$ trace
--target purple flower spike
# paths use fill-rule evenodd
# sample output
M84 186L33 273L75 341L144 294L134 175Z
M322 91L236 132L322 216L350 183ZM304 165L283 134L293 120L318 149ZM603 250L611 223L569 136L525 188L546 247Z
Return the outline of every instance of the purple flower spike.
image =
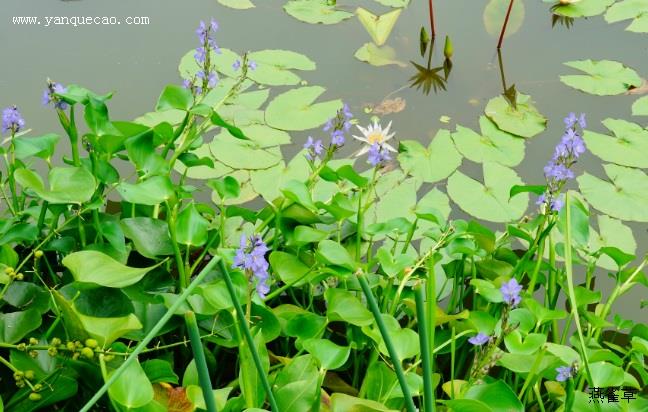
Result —
M578 120L575 113L574 112L570 112L568 116L564 118L564 121L566 128L572 128Z
M4 109L2 113L2 133L10 132L12 135L18 132L25 127L25 122L16 106L12 106Z
M504 302L513 307L515 307L519 304L521 300L520 293L522 291L522 287L514 277L501 286L500 290L504 298Z
M264 299L270 289L268 282L269 280L269 274L268 272L269 264L265 256L269 249L265 243L259 235L254 235L249 238L242 234L240 241L240 247L237 249L232 267L245 271L249 278L250 282L256 281L255 289L260 298Z
M559 197L552 199L550 203L550 207L552 211L556 212L560 212L564 205L564 199L561 195Z
M241 62L240 60L236 60L232 65L233 70L238 71L241 67Z
M343 131L339 130L335 130L331 135L331 143L335 146L340 147L344 145L345 141L345 139Z
M375 143L371 145L368 151L368 163L375 167L387 161L391 160L391 157L387 148L380 144Z
M481 346L488 342L491 338L489 336L481 332L467 340L473 345L477 346Z
M312 136L308 136L307 142L304 145L304 149L308 150L308 153L306 153L307 160L313 160L321 155L324 150L324 146L319 138L317 141L313 139Z
M573 368L570 366L564 366L556 368L557 375L556 377L556 381L560 382L564 382L566 381L573 376Z
M254 61L252 60L248 62L248 68L251 70L255 70L257 67L257 63Z

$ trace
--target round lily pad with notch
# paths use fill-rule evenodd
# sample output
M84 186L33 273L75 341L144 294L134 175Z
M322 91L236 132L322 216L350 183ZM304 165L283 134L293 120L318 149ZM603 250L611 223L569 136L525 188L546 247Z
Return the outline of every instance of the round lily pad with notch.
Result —
M305 55L295 52L287 50L264 50L250 53L248 56L249 61L254 61L257 65L255 69L247 71L247 76L252 80L258 83L269 85L294 85L300 82L301 78L289 70L299 70L308 71L315 70L316 66L314 62Z
M495 222L509 222L521 218L528 207L528 194L524 193L509 199L509 191L512 186L524 184L515 171L496 163L488 162L483 164L484 183L480 182L457 170L448 180L447 190L450 197L465 212L477 218Z
M485 114L489 118L496 124L499 129L512 134L526 138L530 138L544 131L546 127L547 120L537 109L532 103L529 95L518 93L516 97L516 103L515 107L502 96L495 97L489 101L485 109Z
M426 148L415 140L405 140L400 142L398 160L402 168L406 173L423 181L423 182L432 183L445 179L461 165L462 159L461 155L457 151L454 146L448 130L440 129Z
M325 0L290 0L282 6L286 12L293 17L301 21L312 24L335 24L352 17L354 14L338 9L332 5L328 5Z
M492 36L499 36L505 19L510 2L510 0L490 0L486 6L483 13L483 20L486 31ZM508 20L505 34L505 38L517 32L523 24L525 16L525 7L524 2L518 1L513 4Z
M620 62L609 60L603 60L595 61L588 59L589 60L570 61L563 64L586 73L581 75L566 75L560 76L561 82L573 88L590 94L602 96L622 94L633 88L641 86L642 80L640 76L632 69L627 67Z
M470 160L479 163L481 163L489 161L499 163L506 166L517 166L524 158L525 145L523 139L501 130L486 116L481 116L479 122L480 123L481 135L471 129L458 125L452 136L455 145L461 154Z
M320 126L336 115L337 111L342 108L342 101L338 99L319 103L313 103L317 98L325 92L325 88L318 86L310 86L293 89L276 96L268 105L266 109L265 116L267 124L272 127L283 130L307 130Z
M590 131L585 131L584 137L588 150L603 160L620 165L641 168L648 168L648 158L645 153L648 153L648 131L636 124L624 120L607 118L602 123L613 133L615 137Z
M249 0L217 0L219 3L227 7L233 8L234 9L243 10L252 8L257 7Z
M640 33L648 33L648 0L623 0L612 5L607 11L605 15L605 20L609 23L615 23L620 21L632 19L632 20L625 30Z
M389 65L397 65L404 68L406 64L396 59L396 52L392 47L386 46L377 46L373 43L369 42L359 48L353 56L359 60L370 64L377 67Z
M403 8L408 6L410 2L410 0L375 0L379 3L385 6L397 8Z
M551 9L553 13L561 16L573 18L590 17L604 13L609 6L615 2L615 0L572 0L558 3L556 0L542 0L546 3L555 4Z
M636 116L648 116L648 96L645 96L638 99L633 103L632 108L632 114Z
M631 221L648 222L648 177L642 170L611 164L604 164L604 169L609 179L603 180L586 172L577 178L581 192L591 206L604 213L619 219Z

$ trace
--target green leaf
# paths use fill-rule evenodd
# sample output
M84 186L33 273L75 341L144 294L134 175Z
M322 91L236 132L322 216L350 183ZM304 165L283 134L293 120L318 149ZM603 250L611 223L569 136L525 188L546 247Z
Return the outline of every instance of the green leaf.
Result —
M344 247L335 241L329 240L323 240L318 244L317 254L318 258L325 263L331 265L340 266L352 271L357 268L357 264Z
M455 399L446 401L445 404L450 407L452 412L494 412L486 403L479 401L471 399Z
M278 164L281 160L281 153L277 147L262 149L256 147L248 141L233 139L214 139L209 145L209 150L215 159L221 162L225 165L236 170L253 170L266 169Z
M614 137L585 130L584 137L588 149L603 160L625 166L644 168L648 167L648 159L641 154L648 152L648 131L635 123L628 122L623 120L612 119L608 118L602 122L613 133Z
M153 387L140 363L136 361L129 364L115 382L108 389L108 393L111 398L118 403L128 408L138 408L147 404L153 400L154 392ZM112 371L109 376L113 373Z
M22 136L14 138L14 149L16 158L24 160L30 157L38 157L44 159L50 159L53 155L57 144L61 136L54 134L47 134L39 137L26 137Z
M591 386L602 388L623 386L624 380L624 372L622 368L607 362L595 362L589 365L593 381Z
M285 252L277 251L273 251L269 257L269 262L273 270L281 279L286 284L292 284L297 287L302 285L307 282L306 274L311 271L311 268L305 264L296 256Z
M369 34L376 45L380 46L384 45L392 31L394 26L402 11L400 8L378 16L359 6L356 10L356 14L360 22Z
M314 128L323 124L331 118L335 116L337 112L342 106L341 100L333 100L321 103L312 104L325 90L322 86L311 86L293 89L283 93L274 98L267 106L265 114L266 121L268 125L278 129L287 130L305 130Z
M256 6L249 0L218 0L219 3L225 6L235 9L243 10L253 8Z
M554 0L542 0L546 3L555 4L552 8L552 13L562 16L574 18L589 17L595 16L604 13L609 6L615 2L615 0L589 0L571 1L564 4L558 3Z
M178 85L166 85L159 98L156 107L156 111L162 111L171 109L175 109L187 111L190 109L193 104L193 96L190 90Z
M314 62L306 56L302 54L287 50L273 49L275 50L265 50L249 53L248 58L258 64L254 71L248 71L248 77L252 80L258 83L272 86L287 85L295 85L301 82L301 77L290 71L291 69L302 70L315 70L316 66Z
M246 401L247 407L261 407L264 403L265 395L265 391L260 379L259 373L268 373L269 365L268 353L261 333L257 333L254 338L256 346L260 356L263 369L262 371L258 371L253 361L250 350L246 341L243 341L239 347L239 358L240 370L238 379L242 394Z
M509 222L520 218L526 210L528 203L528 195L524 193L509 200L509 192L512 186L524 184L514 170L507 168L496 163L483 163L484 184L473 179L457 171L448 179L447 190L450 197L467 213L478 218L495 222Z
M75 280L84 283L92 283L107 287L120 288L134 284L140 280L150 271L161 264L162 262L150 267L142 268L134 268L123 265L104 253L88 250L71 253L62 260L62 264L71 272Z
M117 190L121 196L123 200L130 203L153 206L164 202L174 197L175 195L173 184L168 176L154 176L144 181L134 184L122 182L117 186Z
M481 130L481 135L468 128L457 125L456 132L452 134L452 140L461 154L470 160L477 163L490 162L495 162L510 167L518 165L524 158L524 151L525 149L524 140L503 131L498 128L491 120L484 116L481 116L479 121Z
M604 215L597 216L598 226L598 233L591 228L590 233L589 244L591 252L599 250L604 254L597 262L597 266L602 267L606 269L613 270L628 263L634 259L634 255L637 250L637 243L635 239L631 228L625 225L619 220Z
M547 337L543 334L533 333L526 335L523 340L521 333L517 330L513 330L504 337L505 344L510 353L517 354L533 354L545 344Z
M171 383L177 385L179 384L179 380L178 376L174 371L170 362L162 359L152 359L142 363L142 367L146 375L151 383L159 383L157 382Z
M636 116L648 116L648 96L645 96L638 99L633 103L632 108L632 114Z
M648 176L639 170L612 164L607 164L603 166L609 180L605 181L589 174L585 173L577 178L581 192L589 204L600 211L613 217L623 220L648 222Z
M639 87L642 83L641 77L632 69L625 66L621 63L614 61L607 60L593 61L590 59L586 60L565 62L565 65L586 73L585 75L566 75L560 76L560 80L565 84L576 89L587 93L601 96L622 94L634 87Z
M145 217L123 218L120 223L125 236L132 240L134 246L137 251L144 256L153 259L159 256L167 256L173 254L173 247L169 235L167 223L162 220Z
M423 182L432 183L445 179L457 169L461 164L462 158L455 148L452 142L449 131L440 129L430 143L427 148L423 147L417 140L405 140L400 142L398 160L402 168L406 173L423 181Z
M642 33L648 33L648 0L623 0L612 5L607 11L605 15L605 20L609 23L615 23L624 20L633 19L631 23L626 27L627 31Z
M311 194L309 189L306 184L301 181L295 180L290 180L283 185L281 189L282 192L286 198L307 208L315 212L317 209L311 198Z
M17 182L25 188L31 190L44 200L52 204L66 204L71 203L80 204L90 200L97 186L97 183L93 175L83 167L55 167L49 173L49 189L45 188L44 183L38 175L32 171L27 169L19 169L15 171L15 178Z
M308 23L315 24L319 23L326 24L335 24L340 22L353 16L353 14L348 12L336 9L336 6L328 5L326 1L318 0L289 0L283 7L288 14L301 21Z
M482 402L487 405L494 412L524 412L524 406L510 387L503 380L498 380L493 382L479 385L474 385L469 388L464 395L464 398L471 399Z
M492 36L499 36L505 19L510 2L509 0L490 0L486 6L483 13L483 20L486 31ZM509 16L508 17L508 22L506 27L505 38L517 32L523 24L525 16L525 9L524 2L520 1L514 3Z
M343 321L358 326L366 326L373 323L373 317L371 313L358 298L346 290L334 288L328 288L325 293L327 304L327 316L330 321Z
M25 337L31 332L41 326L42 320L41 315L39 310L35 308L31 308L27 310L0 314L0 342L11 344L17 343Z
M420 346L418 334L414 330L407 328L402 328L398 322L393 316L383 313L382 316L387 332L391 338L399 358L401 361L413 357L420 353ZM390 356L380 332L376 326L371 327L367 326L362 328L363 333L369 336L378 343L379 351L386 356Z
M195 207L195 203L193 201L178 214L175 228L176 234L176 239L178 243L194 247L203 245L207 242L208 236L209 221L202 216Z
M518 93L516 99L516 106L514 107L501 95L490 100L485 109L485 114L496 124L499 129L512 134L526 138L530 138L544 131L546 127L547 120L537 109L532 103L529 95Z
M308 339L303 342L304 349L314 356L318 361L322 368L329 370L334 370L343 366L349 358L351 348L348 346L340 346L327 339Z
M304 411L311 410L316 400L316 395L320 393L320 388L318 384L319 378L319 374L314 360L311 355L303 355L292 359L277 375L275 383L277 389L275 393L276 398L279 409L283 411Z
M398 412L394 409L391 409L380 403L375 401L359 398L342 393L335 393L330 396L331 408L331 412Z
M379 67L389 65L397 65L401 67L406 67L406 64L396 58L396 50L389 46L377 46L373 43L369 42L366 43L357 50L354 55L358 60L368 63L371 65Z

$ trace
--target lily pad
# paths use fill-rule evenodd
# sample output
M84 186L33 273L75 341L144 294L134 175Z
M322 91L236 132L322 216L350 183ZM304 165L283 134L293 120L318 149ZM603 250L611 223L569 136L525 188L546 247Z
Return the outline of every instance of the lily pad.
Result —
M637 249L637 244L631 228L623 224L620 220L612 218L606 215L601 215L597 217L598 225L598 233L590 228L590 238L589 240L590 250L594 252L604 247L615 247L627 253L634 254ZM609 256L603 255L597 262L597 266L602 267L609 270L613 270L617 268L617 264Z
M276 165L268 169L251 172L251 183L254 190L264 198L267 202L271 202L281 195L279 188L289 181L294 180L305 181L310 173L310 168L305 157L299 153L287 165L282 161Z
M588 59L589 60L573 61L563 63L568 66L586 73L585 75L566 75L560 76L560 80L565 84L576 89L587 93L601 96L622 94L632 88L639 87L642 83L641 77L632 69L625 66L619 62L608 60L595 61Z
M219 3L227 7L229 7L235 9L243 10L253 8L256 6L249 0L217 0Z
M607 118L602 123L613 133L615 137L597 133L587 130L584 134L584 139L588 148L591 152L605 161L614 163L620 165L641 168L648 168L648 159L645 154L648 153L648 131L636 124L623 120Z
M340 22L353 16L353 14L345 11L340 10L333 6L327 4L326 0L289 0L283 7L288 14L297 19L304 22L314 24L335 24Z
M433 183L445 179L461 165L462 158L455 148L450 137L450 131L441 129L431 141L427 148L423 147L417 140L407 140L400 142L398 160L403 170L410 175L419 179L424 182Z
M486 31L493 36L499 36L510 2L510 0L490 0L484 9L483 20ZM518 1L513 4L506 29L505 38L517 32L522 25L525 17L525 7L524 2Z
M496 124L498 128L504 131L521 137L530 138L542 132L546 127L547 120L537 109L532 103L529 95L518 93L516 99L516 107L514 107L502 96L495 97L489 101L485 109L485 114Z
M604 13L609 6L615 2L615 0L573 0L566 2L557 3L556 0L542 0L546 3L556 4L552 8L553 13L561 16L573 18L590 17Z
M258 83L269 85L293 85L297 84L302 80L299 76L289 70L291 69L300 70L315 70L316 66L314 62L305 55L291 51L290 50L264 50L248 54L249 59L257 63L257 67L253 70L248 70L248 77Z
M623 0L612 5L607 11L605 15L605 20L609 23L613 23L625 20L632 19L632 21L626 28L625 30L640 33L648 33L648 0Z
M234 138L228 138L224 135L219 138L215 138L209 145L210 152L214 158L230 168L237 170L243 169L248 170L266 169L271 167L280 162L282 157L279 149L275 146L267 148L258 148L246 141Z
M648 116L648 96L644 96L635 101L632 106L632 114L636 116Z
M355 10L359 20L377 46L381 46L384 45L392 31L394 26L402 11L402 9L396 9L382 15L378 16L363 8L361 6Z
M359 48L354 55L359 60L375 66L397 65L401 67L406 67L406 64L396 59L396 51L392 48L388 46L377 46L373 43L369 42Z
M385 6L397 8L403 8L408 6L410 2L410 0L375 0L379 3Z
M267 106L265 114L267 124L272 127L283 130L306 130L318 127L334 116L342 106L342 101L338 99L328 101L321 103L312 103L326 90L322 87L318 86L311 86L293 89L283 93L274 98Z
M475 180L459 171L457 171L448 179L447 190L450 197L465 212L480 219L495 222L509 222L521 218L527 209L529 197L527 193L523 193L509 200L509 191L512 186L524 184L515 171L499 164L486 161L483 165L484 184Z
M470 160L479 163L493 161L509 167L518 165L524 158L524 154L525 148L523 139L519 138L501 130L489 119L485 116L481 116L479 122L480 123L481 135L468 128L457 125L456 132L452 134L452 140L461 154Z
M589 204L598 210L613 217L624 220L631 221L648 222L648 176L641 170L607 163L604 168L609 180L603 180L590 174L585 173L577 178L581 192Z

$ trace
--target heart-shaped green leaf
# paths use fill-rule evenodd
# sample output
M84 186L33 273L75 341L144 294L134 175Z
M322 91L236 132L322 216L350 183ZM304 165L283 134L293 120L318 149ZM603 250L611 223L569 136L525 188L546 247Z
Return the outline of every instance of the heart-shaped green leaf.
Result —
M31 170L25 169L19 169L15 171L15 180L26 189L30 189L43 199L52 204L64 204L71 203L80 204L89 201L94 193L97 183L94 177L89 171L82 167L56 167L51 170L49 174L49 189L45 188L45 185L39 176Z
M161 264L161 262L153 266L142 268L134 268L123 265L111 257L98 251L87 250L72 253L68 255L62 260L62 264L71 272L75 280L84 283L91 283L107 287L120 288L134 284L140 280L150 271Z

